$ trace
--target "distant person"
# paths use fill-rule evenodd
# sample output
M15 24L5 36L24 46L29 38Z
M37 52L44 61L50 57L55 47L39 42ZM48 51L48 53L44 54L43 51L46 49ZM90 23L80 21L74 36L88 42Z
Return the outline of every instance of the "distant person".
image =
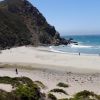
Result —
M18 69L16 67L15 72L16 70L16 74L18 74Z
M80 57L80 53L79 51L79 55Z

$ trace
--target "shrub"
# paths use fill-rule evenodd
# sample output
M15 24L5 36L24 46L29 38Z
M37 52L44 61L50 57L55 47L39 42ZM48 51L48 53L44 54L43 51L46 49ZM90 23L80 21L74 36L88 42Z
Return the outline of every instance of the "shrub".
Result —
M66 88L70 86L69 85L61 82L57 84L57 86Z
M19 85L15 91L13 91L14 95L15 93L17 97L24 98L24 97L29 99L26 100L30 100L30 98L33 100L39 100L40 96L41 98L40 92L37 86L35 85L30 86L30 87L27 85L21 85L23 84Z
M86 90L82 91L76 94L73 99L70 100L100 100L100 96L97 95L92 92L90 92Z
M34 83L32 80L26 77L17 77L13 78L7 77L0 77L0 83L13 84L11 85L15 86L15 90L13 90L10 92L5 92L7 91L0 90L0 100L39 100L43 97L44 97L40 91L40 88L35 84Z
M4 90L0 90L0 100L14 100L15 99L13 94L5 91Z
M35 81L34 83L36 84L43 89L44 89L48 88L40 81Z
M54 89L53 89L49 92L53 92L62 93L66 95L69 95L66 93L67 92L62 89L56 88Z
M0 77L0 83L11 84L12 82L12 78L11 78L7 76L3 77Z
M50 93L49 92L48 97L49 99L53 100L57 100L56 96Z
M70 100L66 98L62 98L64 99L58 99L61 100Z
M0 83L10 84L15 87L16 87L21 84L23 84L32 85L33 83L34 82L30 79L26 77L19 77L11 78L7 76L3 77L0 77Z

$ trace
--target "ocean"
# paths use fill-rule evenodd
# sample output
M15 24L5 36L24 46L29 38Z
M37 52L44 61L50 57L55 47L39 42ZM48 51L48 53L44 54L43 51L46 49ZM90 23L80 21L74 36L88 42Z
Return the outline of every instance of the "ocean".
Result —
M68 36L62 36L66 39L73 38L73 40L78 42L78 45L72 44L66 46L62 45L58 46L54 46L50 47L52 51L57 52L63 53L67 53L80 54L78 53L83 54L91 54L100 55L100 35L70 35Z

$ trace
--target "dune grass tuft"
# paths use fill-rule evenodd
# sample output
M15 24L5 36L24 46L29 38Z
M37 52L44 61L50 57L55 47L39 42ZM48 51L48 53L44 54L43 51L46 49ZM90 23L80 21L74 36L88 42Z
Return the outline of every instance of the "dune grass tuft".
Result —
M68 95L68 93L62 89L56 88L49 91L51 92L62 93L66 95Z
M68 88L69 86L69 85L65 83L59 82L57 85L57 86L65 88Z
M49 99L53 100L57 100L56 96L50 93L49 92L48 97Z
M35 81L33 82L41 88L44 89L48 88L40 81Z

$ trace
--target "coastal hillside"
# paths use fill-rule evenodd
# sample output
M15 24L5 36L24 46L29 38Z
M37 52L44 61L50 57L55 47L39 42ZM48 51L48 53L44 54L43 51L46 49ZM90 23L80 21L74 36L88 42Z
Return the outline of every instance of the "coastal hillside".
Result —
M38 45L42 45L47 44L45 45L56 44L56 45L59 44L65 43L66 45L66 40L61 38L59 34L56 30L54 26L49 25L45 18L39 11L37 8L32 5L29 1L25 0L5 0L0 2L0 49L3 49L17 46L28 45L32 45L36 46Z

